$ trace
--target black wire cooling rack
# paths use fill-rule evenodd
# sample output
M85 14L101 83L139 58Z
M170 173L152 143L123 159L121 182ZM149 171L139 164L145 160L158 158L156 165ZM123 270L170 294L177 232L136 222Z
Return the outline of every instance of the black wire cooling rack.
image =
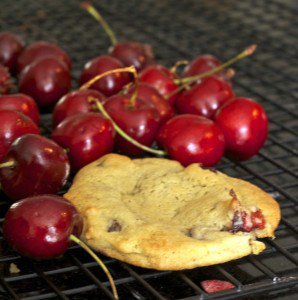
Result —
M134 267L106 257L102 257L115 279L120 299L289 299L298 299L298 210L297 151L298 147L297 88L297 8L294 0L249 1L221 0L155 1L151 0L111 1L93 1L110 23L120 38L150 43L153 47L158 61L168 66L173 65L178 59L191 59L199 54L211 53L223 60L228 59L252 43L258 43L258 50L254 56L237 64L237 74L233 82L237 95L254 98L263 104L270 118L270 133L267 143L258 155L248 161L240 163L224 159L217 168L230 175L247 180L259 186L272 195L280 204L282 211L282 219L274 240L265 239L267 249L258 256L251 256L220 265L178 272L162 272ZM37 262L21 257L9 249L0 232L0 299L112 299L109 284L104 274L94 261L78 247L74 246L61 258L53 261ZM80 70L86 61L107 51L109 40L95 21L79 8L79 1L30 1L22 0L18 1L0 0L0 30L10 30L22 35L27 42L44 39L57 42L71 55L74 65L73 78L77 79ZM232 282L237 288L212 294L205 294L199 283L207 279L220 279ZM1 224L8 206L5 197L0 195L0 220ZM43 116L44 131L50 130L49 117Z

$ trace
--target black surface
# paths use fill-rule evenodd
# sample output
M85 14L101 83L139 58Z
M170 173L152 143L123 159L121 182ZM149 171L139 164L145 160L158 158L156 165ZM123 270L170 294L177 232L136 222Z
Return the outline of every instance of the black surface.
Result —
M245 258L221 265L181 272L161 272L133 267L108 258L102 257L114 276L121 299L199 299L198 295L207 299L297 299L298 295L298 253L297 158L298 141L297 94L297 8L294 0L250 1L217 1L213 0L199 1L94 1L96 7L100 9L119 37L151 44L160 63L170 66L180 59L191 59L200 54L207 53L214 54L224 61L242 50L249 44L257 43L259 47L254 56L237 64L234 85L238 95L254 98L264 105L270 120L270 133L266 145L256 157L241 164L224 159L218 168L231 175L248 180L269 192L279 201L282 209L282 219L274 241L266 240L267 248L262 254ZM78 247L71 248L64 257L56 261L36 262L22 258L10 251L0 234L0 299L111 299L109 285L105 276L93 260ZM105 52L109 46L109 40L94 20L79 8L79 1L16 1L0 0L0 30L11 30L21 35L28 43L40 39L58 42L72 57L74 66L73 75L76 80L80 70L87 60ZM203 294L199 282L205 279L224 279L234 283L238 288L210 295ZM8 206L1 195L0 204L1 223ZM8 270L13 262L20 269L20 273L12 273Z

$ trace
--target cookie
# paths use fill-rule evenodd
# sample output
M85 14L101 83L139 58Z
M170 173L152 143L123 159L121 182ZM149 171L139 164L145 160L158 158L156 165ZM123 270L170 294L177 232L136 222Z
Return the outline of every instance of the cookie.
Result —
M185 168L176 161L160 158L146 158L133 160L125 156L110 153L80 170L75 177L73 184L64 197L74 204L82 215L85 223L82 238L92 248L106 255L137 266L161 270L179 270L222 263L251 254L259 254L266 246L255 238L274 237L274 232L280 220L280 210L276 201L256 186L242 180L230 177L220 172L201 168L198 164L193 164Z

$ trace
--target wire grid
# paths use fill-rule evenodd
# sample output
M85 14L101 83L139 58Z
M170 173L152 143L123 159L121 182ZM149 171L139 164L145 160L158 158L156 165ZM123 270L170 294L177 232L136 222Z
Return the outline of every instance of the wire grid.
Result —
M298 292L298 260L297 151L298 147L297 88L297 10L294 0L250 1L225 0L221 1L172 1L168 0L160 1L106 1L94 2L122 40L135 40L151 44L155 50L157 62L170 66L180 59L193 59L197 54L210 53L224 60L236 54L250 44L257 43L259 47L255 56L236 64L237 73L234 86L237 94L258 100L266 109L270 122L270 134L265 146L258 155L248 161L239 163L225 159L218 165L218 169L230 175L247 180L259 186L272 195L280 204L282 211L282 219L274 240L265 239L267 249L258 256L251 256L220 265L178 272L162 272L134 267L106 257L101 257L112 273L121 299L233 299L237 298L254 299L296 299ZM77 246L72 247L63 257L53 261L37 262L21 257L9 249L0 232L0 299L112 299L109 284L104 274L93 260ZM0 4L0 30L9 30L19 33L28 43L40 39L58 42L72 57L74 66L73 75L75 81L86 60L107 52L109 41L100 28L86 13L79 9L79 1L14 1L2 0ZM199 284L206 279L219 279L231 281L237 288L207 295ZM0 223L8 207L5 196L0 196ZM43 127L47 135L50 129L50 116L43 116ZM20 272L14 273L14 265Z

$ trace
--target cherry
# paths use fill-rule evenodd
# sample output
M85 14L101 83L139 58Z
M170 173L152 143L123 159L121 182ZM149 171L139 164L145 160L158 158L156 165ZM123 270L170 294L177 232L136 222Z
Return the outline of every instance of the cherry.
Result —
M27 133L38 134L40 133L39 129L36 125L31 119L19 112L10 110L0 110L0 119L2 124L0 127L0 162L3 159L8 149L15 139Z
M153 66L149 66L143 70L140 74L140 82L146 83L152 86L162 95L166 97L167 95L171 94L177 90L179 86L175 83L176 75L168 70L167 68L161 65L151 65ZM174 104L176 100L177 94L175 93L168 99L171 106L174 106Z
M177 98L175 103L178 112L182 114L195 114L207 117L208 118L213 118L216 111L225 103L229 100L235 97L235 95L230 84L223 80L217 78L213 76L205 78L199 83L196 84L191 88L180 93Z
M10 72L15 73L16 69L16 65L17 59L24 47L24 43L22 39L17 35L16 35L11 32L5 31L7 32L1 32L0 35L0 64L1 64L7 67L10 71Z
M16 200L33 195L53 193L54 194L60 191L60 190L65 184L69 174L70 167L67 155L63 149L54 142L46 138L39 135L27 134L16 139L10 147L0 165L0 177L1 187L7 196L14 200Z
M225 137L226 149L227 155L234 159L242 160L246 160L257 154L260 149L264 144L266 140L268 131L268 120L265 112L262 106L252 99L244 98L237 98L225 104L216 114L215 121L222 131Z
M127 41L127 42L118 43L110 48L109 51L110 54L118 59L126 66L131 66L131 65L135 67L138 72L142 70L149 65L153 64L154 60L152 49L150 45L136 42L131 42Z
M157 142L164 147L170 158L179 161L182 165L186 166L192 163L199 163L203 166L213 166L220 160L224 152L224 137L219 127L212 121L204 117L200 116L186 114L176 116L171 119L161 127L157 135Z
M3 236L11 247L16 251L25 256L36 259L50 259L61 256L67 250L71 243L70 236L71 234L79 236L82 232L83 222L81 217L73 205L65 199L59 196L53 195L39 195L23 199L13 204L8 211L5 217L3 225Z
M160 119L158 111L152 103L143 100L137 97L133 104L131 100L133 98L129 95L116 95L111 97L104 103L104 107L109 115L118 126L130 137L143 145L150 147L154 140L158 129L160 125ZM135 146L129 141L118 134L116 135L116 149L123 154L136 157L139 156L143 153L143 149Z
M10 75L7 68L3 66L0 63L0 95L2 94L6 94L8 93L10 89L11 81Z
M42 58L49 57L53 57L62 62L66 64L65 65L70 72L71 68L71 60L66 52L57 45L55 44L44 41L40 41L33 43L26 48L19 56L17 60L17 70L19 74L24 68L37 60L39 60Z
M65 64L61 61L53 57L45 57L35 61L24 69L20 75L19 88L20 92L27 94L31 96L36 100L37 104L41 107L49 107L55 104L60 98L62 96L68 92L71 86L71 76L69 71Z
M56 127L52 134L52 139L62 147L67 149L71 165L72 170L76 171L88 164L104 155L113 151L115 131L110 121L105 118L99 113L88 112L71 116L65 119Z
M52 116L52 122L54 128L60 123L67 117L80 113L86 112L90 112L94 111L92 104L88 101L90 97L95 98L102 102L104 101L105 97L103 94L95 90L88 89L84 90L79 90L69 93L65 95L59 100L54 109Z
M148 101L154 105L158 112L160 117L160 124L164 124L164 123L175 115L175 113L172 107L170 106L168 101L153 87L145 83L140 83L137 88L137 96L146 102ZM129 94L131 97L133 93L135 89L135 88L134 84L129 90Z
M84 69L81 74L80 79L80 85L82 85L90 80L96 76L108 71L124 67L123 63L118 59L108 55L103 55L97 57L86 63ZM108 97L118 93L125 85L129 83L130 79L129 74L125 73L117 73L113 74L110 74L99 80L94 83L90 88L94 89L99 91Z
M39 125L40 121L40 114L38 108L34 99L27 95L23 94L13 94L9 95L4 95L0 96L0 110L15 110L20 112L32 119L36 124L37 125Z

